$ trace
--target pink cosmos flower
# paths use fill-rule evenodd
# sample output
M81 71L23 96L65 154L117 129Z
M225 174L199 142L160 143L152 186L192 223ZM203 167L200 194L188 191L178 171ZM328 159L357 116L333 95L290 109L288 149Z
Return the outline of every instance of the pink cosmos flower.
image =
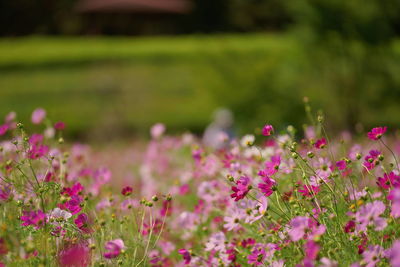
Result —
M291 220L290 224L291 228L288 233L291 239L295 242L303 238L303 237L305 233L306 229L308 229L308 223L309 219L308 217L298 216Z
M206 246L205 249L207 251L225 251L226 249L226 243L225 245L226 238L224 233L222 232L219 232L212 234L209 239L205 246Z
M127 186L123 188L121 192L122 195L127 196L131 195L133 191L133 188L129 186Z
M151 128L150 132L153 139L157 139L161 137L165 131L166 129L165 125L161 123L154 124Z
M320 261L321 263L322 264L318 267L337 267L339 266L337 262L325 257L322 257Z
M58 207L65 210L66 209L70 211L73 215L79 213L81 210L82 209L80 205L83 200L83 198L77 195L74 195L70 197L70 200L66 201L68 202L62 204L58 204Z
M381 260L383 256L384 250L380 245L372 246L372 245L368 247L368 250L364 251L362 255L363 257L363 259L366 264L365 266L368 267L374 267Z
M86 232L88 230L87 226L88 226L89 219L87 215L88 214L82 213L77 216L77 217L74 221L75 225L80 229Z
M7 185L3 186L0 185L0 201L5 201L9 199L11 195L11 187Z
M62 191L61 190L61 194L67 195L72 197L73 196L80 195L78 194L84 190L84 187L78 182L73 185L73 186L69 188L70 187L64 187Z
M354 232L356 224L355 221L351 220L349 221L348 221L344 227L344 229L345 233L349 233Z
M163 254L168 255L169 255L175 250L175 246L172 242L166 241L160 241L158 244L158 245L161 249Z
M394 186L395 187L400 187L400 176L397 175L393 172L388 173L390 174L384 173L384 177L378 177L377 180L377 185L383 189L385 189L387 190Z
M316 137L315 128L313 126L309 126L305 128L305 134L304 132L306 139L308 139L309 140L317 138Z
M46 214L44 213L40 210L36 211L24 211L22 216L20 218L21 221L23 221L22 226L27 226L31 225L35 227L37 229L41 227L45 223L46 219Z
M274 192L273 187L274 187L276 183L275 180L272 179L266 176L267 177L262 177L262 179L264 183L260 183L259 182L258 187L261 191L266 197L270 196Z
M35 133L30 136L28 141L31 146L38 145L42 143L43 141L43 135L39 134L37 134Z
M38 159L48 154L49 150L49 147L45 145L35 145L31 147L31 148L28 152L28 157L31 159Z
M125 249L124 243L121 239L118 239L107 242L105 245L105 248L106 252L104 253L104 257L108 259L110 259L118 257L121 253L123 249Z
M288 232L288 233L290 237L294 242L298 241L304 237L306 233L307 235L306 237L310 239L321 235L325 232L326 228L324 225L317 225L317 224L313 219L306 217L302 216L298 216L298 217L293 218L290 223L291 228Z
M264 248L260 247L253 249L251 253L248 257L248 263L254 265L254 266L258 266L263 265L264 260L266 256L266 252Z
M278 172L280 164L281 164L281 157L278 155L276 155L271 157L271 161L266 162L265 165L266 168L258 173L261 176L271 176Z
M380 139L387 130L387 129L386 125L385 127L376 127L374 128L367 134L369 139L373 140L377 140Z
M305 256L307 260L315 260L317 257L320 250L320 246L315 242L313 240L309 240L305 245L305 252L306 256Z
M315 148L319 149L323 149L326 145L327 143L325 138L320 138L322 139L317 140L315 144L314 145Z
M393 244L392 248L391 248L386 251L386 255L389 259L391 264L391 266L395 267L400 266L400 240L396 240Z
M386 219L379 216L384 213L386 207L382 201L374 201L363 206L356 212L355 217L357 223L356 228L357 231L366 231L368 225L372 225L375 226L375 230L378 231L383 230L387 225Z
M9 126L8 124L4 124L0 126L0 136L3 136L8 131L9 127Z
M364 159L365 160L363 164L366 169L369 170L373 169L377 164L379 161L379 159L378 158L381 153L380 151L376 150L370 150L369 153Z
M320 192L320 186L308 185L303 185L303 188L299 188L298 191L300 193L304 196L307 197L312 197Z
M396 188L392 190L391 190L387 198L392 201L391 214L394 218L396 218L400 217L400 188Z
M6 124L10 124L13 123L16 118L17 115L16 112L12 111L13 112L9 112L5 117L5 122Z
M91 251L87 244L80 242L81 243L67 245L62 249L60 251L58 255L58 261L60 266L63 267L85 267L90 265L91 259Z
M34 110L31 117L31 120L33 124L39 124L43 121L46 116L46 111L42 108L38 108Z
M61 121L57 122L56 122L54 126L55 129L59 131L64 130L65 128L65 123Z
M239 200L244 198L247 194L251 188L250 184L250 180L247 176L243 176L237 180L236 183L237 186L232 186L231 188L234 193L231 194L231 197L235 199L235 201L239 201Z
M274 131L274 129L272 125L265 125L262 130L262 134L265 136L270 136Z
M339 170L343 170L346 169L346 162L345 160L341 160L336 162L336 166Z
M185 249L179 249L178 252L180 254L183 256L184 262L186 264L190 264L191 258L191 256L189 251Z

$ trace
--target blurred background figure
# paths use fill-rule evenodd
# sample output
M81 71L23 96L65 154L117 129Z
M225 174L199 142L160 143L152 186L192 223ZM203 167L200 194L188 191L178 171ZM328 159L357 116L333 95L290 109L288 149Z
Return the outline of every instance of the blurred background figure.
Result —
M228 144L230 139L234 136L233 128L234 120L233 113L228 109L224 108L220 108L215 111L213 117L213 121L206 129L203 136L203 143L207 146L212 147L218 149L222 148Z

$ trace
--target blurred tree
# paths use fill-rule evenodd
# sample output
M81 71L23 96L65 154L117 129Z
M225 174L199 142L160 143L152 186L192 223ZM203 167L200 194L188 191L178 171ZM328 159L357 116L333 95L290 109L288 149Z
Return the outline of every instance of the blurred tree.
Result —
M332 117L341 117L346 119L341 122L336 121L336 125L342 125L352 130L359 121L369 122L377 114L386 114L390 117L391 101L384 96L390 94L400 102L400 92L398 80L389 66L396 65L400 69L400 62L395 58L391 45L400 34L400 0L354 0L350 1L340 0L295 0L287 7L294 19L294 28L304 45L309 57L313 71L309 72L313 76L302 79L308 82L305 86L315 86L314 94L327 95L331 99L321 98L324 104L335 103L338 108L333 107L331 111ZM366 105L371 105L373 112L364 113Z

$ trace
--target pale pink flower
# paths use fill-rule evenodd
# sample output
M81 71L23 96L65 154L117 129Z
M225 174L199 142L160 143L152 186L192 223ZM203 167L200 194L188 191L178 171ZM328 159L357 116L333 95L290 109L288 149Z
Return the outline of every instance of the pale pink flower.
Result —
M379 216L384 213L386 207L383 202L379 201L375 201L371 203L368 203L360 208L359 211L356 212L355 217L357 223L356 226L356 230L359 231L366 231L368 225L369 226L370 225L375 226L375 230L379 231L384 229L387 225L386 219Z
M162 136L166 129L165 125L161 123L156 123L156 124L152 126L150 130L151 136L154 139L158 139Z
M115 239L117 240L108 241L105 245L105 250L104 257L108 259L111 259L119 256L122 250L125 249L124 242L120 239Z
M34 110L31 117L31 120L33 124L39 124L43 121L46 116L46 111L42 108L38 108Z

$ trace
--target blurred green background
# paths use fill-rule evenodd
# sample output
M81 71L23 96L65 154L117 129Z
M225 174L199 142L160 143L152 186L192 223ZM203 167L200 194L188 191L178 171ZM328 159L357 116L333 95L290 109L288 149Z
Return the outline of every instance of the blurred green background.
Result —
M377 1L307 0L282 1L256 0L241 1L237 0L194 1L192 10L183 16L166 20L180 22L167 29L161 27L164 23L153 25L152 30L128 31L136 24L126 14L121 16L126 23L107 28L107 12L96 16L96 21L103 22L95 35L89 33L91 17L74 12L73 1L57 1L50 8L49 16L32 11L29 17L22 18L31 3L23 0L17 0L11 5L3 2L0 7L3 16L13 14L23 22L9 18L8 25L1 26L0 53L0 114L16 111L20 119L26 121L35 107L43 107L48 111L50 118L67 122L67 133L71 138L97 140L135 136L146 136L150 125L156 122L164 122L171 132L193 131L200 134L210 121L213 111L220 107L230 108L235 115L238 132L244 133L268 122L281 129L291 124L299 128L306 120L302 100L307 95L315 109L324 110L330 128L335 131L346 129L354 131L361 124L367 127L382 125L398 127L400 116L400 1L394 0ZM152 23L155 19L142 14L141 19ZM49 1L37 1L36 5L45 6Z

